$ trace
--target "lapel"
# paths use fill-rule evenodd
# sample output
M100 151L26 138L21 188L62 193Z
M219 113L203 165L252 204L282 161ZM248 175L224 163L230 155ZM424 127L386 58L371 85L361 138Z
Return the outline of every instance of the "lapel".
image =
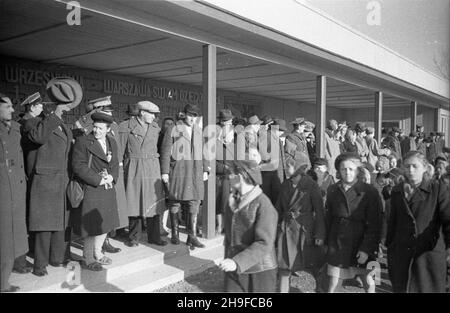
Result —
M363 183L359 181L358 181L346 192L343 187L342 183L339 183L339 189L343 196L344 197L347 210L347 212L350 216L352 212L350 209L352 204L357 198L361 197L364 193L363 187Z
M156 123L152 122L152 123L148 125L147 133L145 135L143 140L142 145L145 145L149 140L153 140L156 138L152 138L153 133L154 134L158 134L159 132L159 127ZM154 132L153 130L154 128Z
M90 142L87 148L91 153L106 162L108 162L107 157L102 148L100 144L91 133L91 134L88 135L89 142Z
M61 138L67 143L68 137L63 127L64 127L63 124L60 124L57 128L53 130L53 133L57 136Z
M238 211L244 208L248 205L261 194L262 194L262 191L260 187L259 186L255 186L252 190L247 193L249 194L247 194L241 198L237 208L234 212L236 213Z
M426 194L430 192L431 190L431 180L423 180L419 187L417 188L412 197L410 202L413 203L424 201L426 198Z
M146 135L146 132L144 128L137 119L137 118L130 120L129 129L130 127L130 133L137 137L141 137L141 144L144 140Z
M413 214L410 206L405 196L404 189L404 183L400 183L402 184L395 186L397 187L393 189L392 193L399 193L399 196L401 200L401 202L405 208L407 215L410 216L413 221L415 221L415 218ZM415 196L414 194L413 199Z

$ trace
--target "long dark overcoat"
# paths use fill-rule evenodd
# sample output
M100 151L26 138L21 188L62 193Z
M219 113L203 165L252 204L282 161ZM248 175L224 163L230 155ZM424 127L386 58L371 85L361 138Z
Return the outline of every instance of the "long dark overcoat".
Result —
M118 155L119 169L119 173L117 181L115 187L116 193L117 205L119 217L119 223L118 228L122 228L128 226L129 222L128 218L130 214L126 197L124 176L123 157L124 153L124 149L121 144L120 140L119 125L114 122L111 125L110 135L114 138L117 145Z
M195 123L192 128L192 138L188 133L186 129L186 125L184 121L179 121L166 131L161 148L161 174L169 174L169 200L203 200L204 194L203 172L209 172L208 163L203 157L204 140L201 128Z
M102 179L100 172L105 170L112 175L116 184L119 174L119 168L117 144L112 136L107 136L107 150L111 152L111 158L109 162L107 156L104 152L100 144L92 133L87 136L78 137L74 146L72 160L72 168L76 178L83 183L85 190L85 194L81 206L81 237L95 236L107 233L117 227L119 223L115 187L111 189L106 189L105 186L99 186ZM92 155L90 167L88 167L90 155Z
M403 182L393 188L391 198L391 210L386 241L388 249L388 261L389 275L395 292L445 292L446 276L447 267L446 262L446 249L450 244L450 204L449 199L450 195L449 188L445 183L433 180L424 180L416 190L410 201L405 200Z
M12 120L10 132L6 126L0 122L0 256L2 265L6 263L12 264L15 258L25 254L28 250L27 232L25 219L26 205L26 183L22 150L20 146L20 125Z
M293 132L289 134L288 134L286 138L286 141L292 143L293 145L286 144L285 147L285 152L287 155L287 157L291 156L294 160L305 160L309 168L311 165L311 161L310 163L306 139L302 135L297 132ZM295 147L294 149L290 149L289 147Z
M62 120L54 114L50 114L44 118L40 118L40 120L35 127L28 132L28 138L34 143L39 145L31 180L29 215L29 231L61 231L65 230L68 224L69 216L69 208L66 197L66 191L69 180L68 165L69 154L72 142L72 133L68 126L64 124Z
M280 222L280 224L277 241L278 263L280 268L294 270L294 265L302 269L308 267L312 261L310 254L314 239L318 239L325 240L325 227L324 204L319 186L308 175L303 175L298 185L294 187L290 178L283 183L276 205Z
M367 253L372 259L378 250L378 248L381 239L382 217L382 204L380 196L377 190L373 186L360 182L355 183L350 189L345 192L340 181L328 189L326 204L327 218L327 241L328 249L327 262L331 265L345 268L356 265L356 257L358 250Z

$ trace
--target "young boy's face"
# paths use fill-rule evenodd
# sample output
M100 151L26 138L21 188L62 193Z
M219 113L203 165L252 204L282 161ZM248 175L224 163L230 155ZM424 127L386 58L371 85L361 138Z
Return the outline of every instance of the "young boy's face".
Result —
M315 166L314 167L314 171L315 173L320 175L321 174L323 175L326 171L327 173L327 166L323 165L317 165Z
M292 164L288 164L286 168L287 176L289 177L293 177L291 176L295 173L295 169L293 165Z
M439 176L445 175L447 171L448 162L442 161L444 160L439 160L436 165L435 167L435 171L437 172Z

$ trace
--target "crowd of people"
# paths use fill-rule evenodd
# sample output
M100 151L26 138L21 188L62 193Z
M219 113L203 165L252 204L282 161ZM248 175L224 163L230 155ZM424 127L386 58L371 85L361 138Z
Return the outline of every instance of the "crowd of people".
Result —
M398 127L385 132L380 143L374 138L375 130L360 123L353 126L330 119L325 134L324 156L319 155L315 143L315 124L301 117L294 118L290 132L285 120L268 116L235 117L228 108L219 111L213 160L204 156L204 148L208 140L203 131L199 106L187 104L177 116L163 118L161 129L157 122L161 112L157 105L149 101L140 101L129 107L129 118L118 123L114 120L111 96L89 100L84 115L71 127L64 122L63 114L82 103L83 93L81 86L72 78L54 78L46 84L47 103L39 93L32 94L21 105L25 111L18 122L12 120L13 105L8 95L0 94L0 207L1 291L16 291L20 288L8 283L12 271L47 276L47 266L62 267L70 260L70 245L73 233L83 238L83 269L100 272L113 261L106 254L122 252L111 244L109 238L123 238L128 247L137 247L146 229L148 243L164 246L169 243L163 237L170 235L170 244L180 245L179 224L184 221L188 237L186 243L191 249L204 247L199 238L197 218L205 194L204 186L213 165L216 173L216 235L224 234L225 258L218 265L225 273L225 290L237 292L288 292L291 277L301 271L308 271L314 276L318 292L335 292L344 280L355 280L368 292L374 292L377 279L373 264L387 248L388 272L394 292L445 292L449 282L447 273L450 263L450 149L445 147L444 133L431 133L426 137L422 125L406 137ZM33 268L27 267L26 254L33 256Z

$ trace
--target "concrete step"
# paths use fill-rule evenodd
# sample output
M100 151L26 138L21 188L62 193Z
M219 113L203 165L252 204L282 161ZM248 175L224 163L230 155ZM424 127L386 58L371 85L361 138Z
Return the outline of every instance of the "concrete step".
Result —
M191 255L185 255L170 259L164 264L147 268L147 269L137 272L100 284L88 286L86 285L78 287L74 292L116 292L139 293L146 293L151 292L169 285L183 280L192 275L198 274L215 265L216 262L224 258L224 250L222 246L217 246L209 249L195 249Z
M181 245L169 245L162 247L143 242L137 247L131 248L126 246L123 242L116 240L110 240L113 245L122 249L121 253L113 254L106 254L114 261L110 266L104 266L106 270L99 272L95 272L83 269L79 270L80 282L86 287L100 285L137 273L152 269L169 264L173 260L185 257L194 257L199 253L209 253L209 251L215 249L223 251L223 237L219 237L209 240L198 238L206 247L202 249L189 250L185 243L187 236L184 234L180 234ZM67 292L76 291L73 286L69 285L67 281L70 276L70 268L79 262L69 263L68 268L56 268L48 266L48 276L38 277L32 274L12 274L10 283L20 287L22 292ZM82 247L74 243L71 247L72 259L78 261L82 260ZM31 264L33 259L27 258Z

